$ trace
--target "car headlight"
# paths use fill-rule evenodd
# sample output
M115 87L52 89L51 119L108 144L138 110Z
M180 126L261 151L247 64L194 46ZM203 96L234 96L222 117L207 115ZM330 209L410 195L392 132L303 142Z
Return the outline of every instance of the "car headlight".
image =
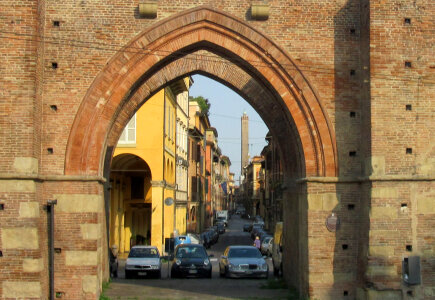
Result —
M175 262L177 266L178 264L178 266L181 265L181 262L178 258Z
M267 270L268 268L268 267L267 263L263 264L261 266L262 271L263 270Z
M235 265L230 263L228 266L229 270L236 270L238 267L238 265Z
M207 266L210 264L210 260L209 259L205 259L204 261L204 265Z

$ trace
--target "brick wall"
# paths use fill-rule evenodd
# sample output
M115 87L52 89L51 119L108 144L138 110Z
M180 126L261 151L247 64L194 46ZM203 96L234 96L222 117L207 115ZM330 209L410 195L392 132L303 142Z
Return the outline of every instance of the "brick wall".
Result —
M122 71L133 54L128 52L113 65L116 52L144 31L163 19L202 4L227 12L263 32L289 55L301 72L294 76L298 84L303 83L302 74L314 95L320 99L329 122L315 124L323 128L330 127L336 138L338 176L324 181L309 180L298 186L298 197L288 194L285 215L296 221L296 228L287 229L302 246L288 251L296 255L286 263L296 263L301 274L298 278L285 277L304 293L323 298L383 297L407 295L408 288L401 283L401 260L410 254L422 256L423 285L410 289L417 297L429 299L435 294L433 220L434 133L433 108L435 64L433 58L435 7L430 0L413 2L356 0L340 1L270 1L270 18L266 21L251 21L249 10L251 1L158 1L157 20L140 18L137 11L138 1L111 1L106 2L72 1L52 2L3 1L0 5L1 26L0 63L2 72L0 98L0 201L5 204L5 210L0 212L0 248L3 252L0 267L0 294L12 296L14 284L27 282L29 294L14 296L44 298L48 295L46 212L42 209L47 200L60 195L72 195L64 201L86 201L88 194L95 203L101 203L102 185L88 176L102 174L102 170L87 165L73 182L64 177L68 144L75 118L83 114L82 100L100 88L94 81L107 64ZM57 214L56 245L65 250L56 257L56 288L72 299L94 298L98 295L101 281L105 276L105 221L102 206L90 207L88 211L76 211L68 205ZM285 105L281 102L255 100L260 87L267 96L276 96L266 75L253 73L249 66L241 71L227 61L223 68L210 63L208 71L235 87L235 78L247 78L246 96L257 109L283 143L281 151L287 178L305 177L304 167L314 163L299 148L307 133L295 134L295 124L280 126L291 119L278 113ZM131 101L111 115L100 114L102 122L116 115L113 135L106 138L115 140L116 134L146 94L137 93L137 102ZM30 236L37 234L37 246L17 244L11 248L3 243L17 227ZM205 68L177 62L148 81L157 88L163 83L162 78L173 71ZM335 234L324 229L325 218L332 212L339 213L343 227ZM97 161L95 151L97 139L88 146L92 151L79 154ZM390 296L379 290L396 289ZM292 72L290 65L283 65L287 72ZM355 204L353 211L348 209L348 204ZM406 245L412 245L412 251L406 251ZM73 281L70 274L80 275ZM294 226L287 219L286 227ZM358 265L357 271L349 268Z

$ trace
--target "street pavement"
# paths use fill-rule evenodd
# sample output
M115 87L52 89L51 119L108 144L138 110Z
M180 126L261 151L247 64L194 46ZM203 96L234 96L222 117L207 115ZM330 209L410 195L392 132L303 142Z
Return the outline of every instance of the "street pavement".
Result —
M226 230L226 233L220 235L219 242L212 246L207 252L214 255L211 259L213 271L213 275L211 279L194 278L182 279L171 279L168 275L169 266L165 263L162 267L162 279L156 279L143 278L135 279L125 279L124 267L125 261L119 261L119 278L115 278L110 284L108 289L104 291L104 296L110 299L126 299L130 300L137 299L234 299L288 299L289 293L287 289L271 289L266 287L271 286L272 282L278 280L273 276L271 258L267 259L269 266L269 279L228 279L219 277L219 265L218 260L223 253L226 247L230 245L252 245L253 243L248 232L243 232L243 224L249 221L240 218L238 215L233 215Z

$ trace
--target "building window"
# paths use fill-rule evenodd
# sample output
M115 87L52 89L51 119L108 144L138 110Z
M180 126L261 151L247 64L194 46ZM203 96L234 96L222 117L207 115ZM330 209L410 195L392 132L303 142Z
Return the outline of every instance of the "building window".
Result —
M136 142L136 115L134 115L131 119L127 125L124 129L119 139L118 143L121 144L135 144Z

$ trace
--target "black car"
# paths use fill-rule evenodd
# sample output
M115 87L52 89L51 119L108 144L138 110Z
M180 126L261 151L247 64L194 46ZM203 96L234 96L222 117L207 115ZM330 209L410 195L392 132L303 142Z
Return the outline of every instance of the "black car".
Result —
M219 222L221 221L217 222L216 221L216 225L218 229L220 235L221 234L225 233L225 226L224 222Z
M172 257L171 278L192 277L201 277L212 278L212 266L208 255L204 246L196 244L181 244L176 247L174 256Z
M246 232L250 232L252 229L252 225L251 223L247 223L243 225L243 231Z
M201 233L201 237L203 242L203 246L207 248L211 248L210 247L212 243L212 241L211 232L209 231L203 231L205 232Z
M211 237L211 244L214 244L218 242L219 237L219 233L217 227L218 226L213 226L209 228L206 230L212 232L210 233Z

